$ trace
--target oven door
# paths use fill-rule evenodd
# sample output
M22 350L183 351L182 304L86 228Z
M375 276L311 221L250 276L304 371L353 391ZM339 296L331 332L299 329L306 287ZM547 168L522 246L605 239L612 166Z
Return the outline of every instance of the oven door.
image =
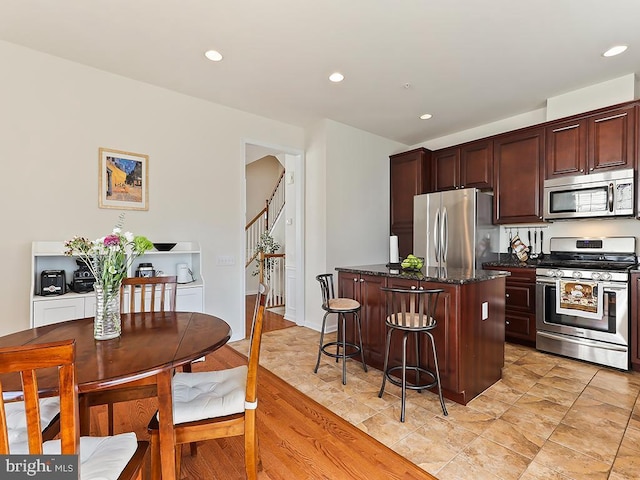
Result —
M538 278L536 282L536 323L537 331L558 333L580 338L595 340L621 345L628 346L629 331L628 310L628 287L626 283L618 282L600 282L599 286L603 289L603 314L601 318L595 319L574 315L559 314L556 310L556 280L548 278Z

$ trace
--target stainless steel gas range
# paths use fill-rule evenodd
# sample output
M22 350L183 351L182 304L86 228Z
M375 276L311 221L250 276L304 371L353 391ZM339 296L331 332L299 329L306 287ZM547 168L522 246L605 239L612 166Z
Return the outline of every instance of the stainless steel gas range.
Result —
M630 269L637 264L635 237L606 237L598 238L556 237L550 239L550 254L540 261L536 273L536 346L538 350L554 353L624 370L629 370L629 291Z

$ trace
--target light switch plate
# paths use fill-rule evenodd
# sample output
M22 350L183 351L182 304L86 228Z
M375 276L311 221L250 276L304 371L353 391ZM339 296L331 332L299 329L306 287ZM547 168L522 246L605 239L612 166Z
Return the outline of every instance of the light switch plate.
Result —
M234 256L230 255L218 255L216 259L216 265L223 266L230 266L235 265L235 260Z
M486 320L488 317L488 302L483 302L482 305L482 320Z

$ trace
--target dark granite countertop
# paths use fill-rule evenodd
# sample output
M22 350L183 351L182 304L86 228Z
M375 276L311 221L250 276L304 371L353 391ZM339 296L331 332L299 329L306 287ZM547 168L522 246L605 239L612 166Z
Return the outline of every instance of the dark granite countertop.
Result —
M516 267L525 268L537 268L539 265L539 259L530 259L526 262L520 262L514 255L510 255L505 253L500 253L498 260L490 262L483 263L483 267L508 267L512 268Z
M456 284L463 284L491 280L501 277L510 276L509 272L493 270L475 270L456 268L451 268L445 269L434 267L424 267L419 271L411 271L399 269L392 269L383 264L375 264L375 265L336 267L337 272L346 272L378 276L382 276L407 279L409 280L438 282Z

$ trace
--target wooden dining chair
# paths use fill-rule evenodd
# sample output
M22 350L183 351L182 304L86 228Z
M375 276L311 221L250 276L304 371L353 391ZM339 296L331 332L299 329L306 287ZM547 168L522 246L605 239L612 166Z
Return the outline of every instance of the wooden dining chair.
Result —
M20 373L22 382L28 434L26 442L11 442L9 438L4 393L0 384L0 449L0 454L78 455L80 480L97 478L127 480L142 480L146 453L149 446L148 442L137 440L135 433L125 433L110 437L80 437L77 382L75 374L75 340L67 340L43 344L0 348L0 373ZM37 373L40 369L58 368L57 376L60 410L60 426L59 439L44 441L41 429L41 406Z
M156 277L128 277L123 280L120 295L120 307L122 313L150 312L152 311L169 312L175 311L176 299L177 276L160 276ZM115 426L114 415L114 404L129 401L157 396L157 389L153 378L147 378L142 380L128 384L125 386L104 390L86 395L84 399L88 408L89 407L107 404L108 424L108 435L114 435ZM190 371L190 364L185 367L185 371ZM128 301L124 299L128 296Z
M174 418L174 428L176 447L176 472L179 479L181 462L179 446L187 443L236 436L244 436L245 468L248 480L256 480L259 466L258 440L256 427L257 393L257 380L264 313L268 286L260 283L253 318L248 359L248 364L225 370L188 373L181 372L174 375L172 385L172 395ZM160 466L159 424L158 413L149 422L148 428L151 444L151 478L158 478Z
M121 312L149 312L153 311L170 312L175 311L176 299L177 276L158 276L156 277L128 277L123 280L121 288ZM128 309L125 309L125 297L129 296ZM150 293L150 299L147 303L147 298ZM139 303L136 301L139 297Z

